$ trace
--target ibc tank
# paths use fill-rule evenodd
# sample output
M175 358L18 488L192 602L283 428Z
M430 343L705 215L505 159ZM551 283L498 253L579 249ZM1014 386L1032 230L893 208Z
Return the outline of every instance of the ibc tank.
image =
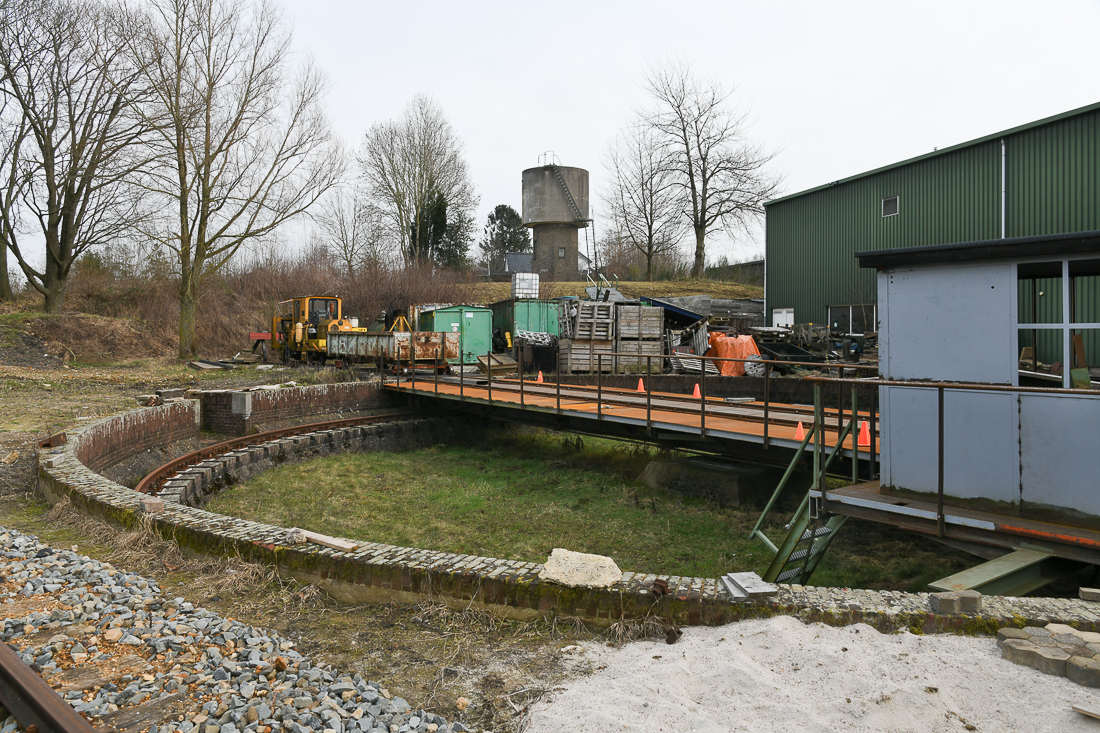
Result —
M580 215L575 212L569 202L555 173L554 166L547 165L524 170L522 174L522 219L525 226L536 226L542 224L574 224L579 227L587 226L581 220L589 218L589 172L585 169L561 166L557 167L569 189Z

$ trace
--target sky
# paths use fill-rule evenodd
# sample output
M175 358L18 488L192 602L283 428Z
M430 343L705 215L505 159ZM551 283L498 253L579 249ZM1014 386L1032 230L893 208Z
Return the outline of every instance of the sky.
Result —
M1100 61L1096 50L1100 29L1100 0L905 2L574 2L566 0L550 3L420 1L415 3L290 0L283 5L297 52L310 54L329 79L328 105L333 126L351 149L357 148L370 124L398 117L417 92L433 96L464 145L472 179L481 198L476 217L479 226L497 203L521 209L521 170L538 165L540 153L553 150L561 164L589 169L594 216L600 228L600 196L608 181L603 162L609 142L646 102L645 69L670 59L686 59L700 75L715 78L732 91L731 103L748 112L749 136L774 152L773 172L783 177L783 193L796 192L1082 106L1100 101ZM763 230L731 240L717 236L707 259L763 257Z

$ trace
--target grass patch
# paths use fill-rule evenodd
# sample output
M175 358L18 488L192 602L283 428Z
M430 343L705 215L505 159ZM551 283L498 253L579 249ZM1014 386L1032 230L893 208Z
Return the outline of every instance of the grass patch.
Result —
M705 500L650 489L635 479L657 450L586 437L581 445L573 437L538 431L500 434L483 446L439 445L426 450L398 453L345 454L275 468L212 499L207 508L218 513L357 539L466 554L542 562L554 547L611 556L623 570L690 576L717 577L731 571L752 570L763 573L772 557L759 540L746 540L759 512L749 507L722 509ZM852 520L845 526L820 567L813 583L839 586L920 590L930 581L975 564L971 557L902 531ZM765 525L765 532L776 542L783 536L790 513L775 511Z

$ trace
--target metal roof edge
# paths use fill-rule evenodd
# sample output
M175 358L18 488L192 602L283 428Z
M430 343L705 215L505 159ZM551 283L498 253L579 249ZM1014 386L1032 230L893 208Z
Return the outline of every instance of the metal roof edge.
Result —
M1003 238L956 243L889 249L861 251L853 254L859 261L860 267L879 267L888 265L945 261L988 259L1051 253L1050 249L1042 249L1036 246L1060 243L1070 245L1059 251L1086 251L1095 247L1100 253L1100 230L1084 231L1010 238Z
M1100 109L1100 102L1088 105L1034 121L968 141L950 146L861 173L857 174L782 197L768 201L762 204L766 207L853 181L912 164L969 147L1069 118L1095 111Z

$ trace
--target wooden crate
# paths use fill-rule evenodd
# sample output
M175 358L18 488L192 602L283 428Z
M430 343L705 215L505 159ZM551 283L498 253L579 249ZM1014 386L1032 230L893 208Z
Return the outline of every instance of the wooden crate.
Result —
M640 357L619 356L615 357L617 371L645 373L647 368L647 361L644 355L654 355L651 361L653 374L661 373L663 364L662 353L662 342L658 340L632 340L622 339L617 341L615 351L620 354L640 354Z
M618 339L662 339L664 326L664 308L658 307L619 304L615 309L616 317L615 333Z
M562 374L595 372L599 366L603 372L612 372L614 357L604 356L600 361L599 354L609 354L613 353L614 342L607 340L587 340L559 339L558 371Z
M575 340L609 341L614 338L614 303L580 302L578 306L578 311L574 336Z

